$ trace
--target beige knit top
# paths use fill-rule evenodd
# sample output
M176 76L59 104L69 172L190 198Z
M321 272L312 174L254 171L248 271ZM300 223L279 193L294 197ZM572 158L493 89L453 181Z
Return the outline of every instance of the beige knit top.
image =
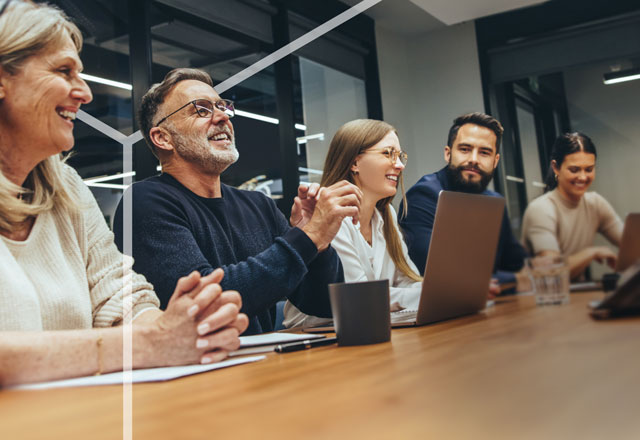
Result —
M522 229L522 240L525 247L529 252L534 254L548 250L560 252L564 255L572 255L592 245L596 233L600 231L612 244L617 245L617 238L621 236L623 224L611 205L602 196L595 192L586 192L578 203L565 199L556 188L533 200L526 209L523 220Z
M81 208L78 212L68 212L56 207L50 211L38 215L27 240L19 242L0 236L0 330L15 330L26 331L76 329L113 326L122 322L124 317L134 317L147 308L158 308L159 302L151 286L143 276L133 273L131 269L133 261L130 257L124 256L116 249L113 237L92 194L73 169L65 165L65 183L78 198ZM125 313L123 308L125 289L130 289L132 307Z

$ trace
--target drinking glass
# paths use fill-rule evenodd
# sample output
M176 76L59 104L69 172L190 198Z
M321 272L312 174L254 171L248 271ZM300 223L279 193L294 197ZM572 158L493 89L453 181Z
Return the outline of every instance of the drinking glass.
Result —
M568 304L570 300L570 291L569 268L565 257L561 256L543 256L526 259L526 265L531 282L537 305L555 305Z

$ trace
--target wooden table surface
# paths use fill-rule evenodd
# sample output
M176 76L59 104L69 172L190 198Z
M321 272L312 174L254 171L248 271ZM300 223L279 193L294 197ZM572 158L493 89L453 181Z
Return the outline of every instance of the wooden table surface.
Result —
M596 322L588 316L587 302L603 297L598 293L573 294L569 305L536 307L532 297L505 297L493 307L479 314L429 326L393 330L391 343L357 347L326 346L288 354L269 354L267 360L162 383L134 385L133 390L133 439L257 439L268 438L291 439L427 439L640 439L640 319L632 318ZM122 387L116 386L35 391L0 391L0 439L122 439Z

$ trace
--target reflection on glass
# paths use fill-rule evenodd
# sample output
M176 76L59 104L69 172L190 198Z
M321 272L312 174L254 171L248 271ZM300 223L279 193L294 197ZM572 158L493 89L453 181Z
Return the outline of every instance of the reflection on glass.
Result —
M129 42L126 19L113 4L106 2L79 0L53 1L59 7L80 27L84 38L83 48L80 56L83 62L85 79L93 94L93 102L81 106L82 110L117 131L127 136L133 133L133 126L129 64ZM76 120L74 129L75 145L67 163L76 169L80 176L85 179L114 175L122 172L122 145L80 120ZM121 195L120 188L91 188L106 219L109 220ZM109 183L122 183L122 180L110 180Z
M350 120L367 117L367 107L364 81L331 68L327 67L304 58L299 58L304 123L307 129L305 138L306 167L300 167L312 171L302 171L301 180L306 180L312 182L319 182L325 158L331 139L339 127Z
M526 188L527 200L530 202L537 197L543 194L544 186L544 181L540 164L540 156L534 114L530 108L525 108L524 105L516 105L516 110L523 164L524 177Z

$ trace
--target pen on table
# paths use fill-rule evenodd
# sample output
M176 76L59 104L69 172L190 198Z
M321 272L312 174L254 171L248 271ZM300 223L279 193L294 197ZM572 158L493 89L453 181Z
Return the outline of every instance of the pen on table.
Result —
M280 353L284 353L302 350L318 346L329 345L337 342L337 337L328 338L305 340L301 341L292 343L284 344L277 345L274 350Z

